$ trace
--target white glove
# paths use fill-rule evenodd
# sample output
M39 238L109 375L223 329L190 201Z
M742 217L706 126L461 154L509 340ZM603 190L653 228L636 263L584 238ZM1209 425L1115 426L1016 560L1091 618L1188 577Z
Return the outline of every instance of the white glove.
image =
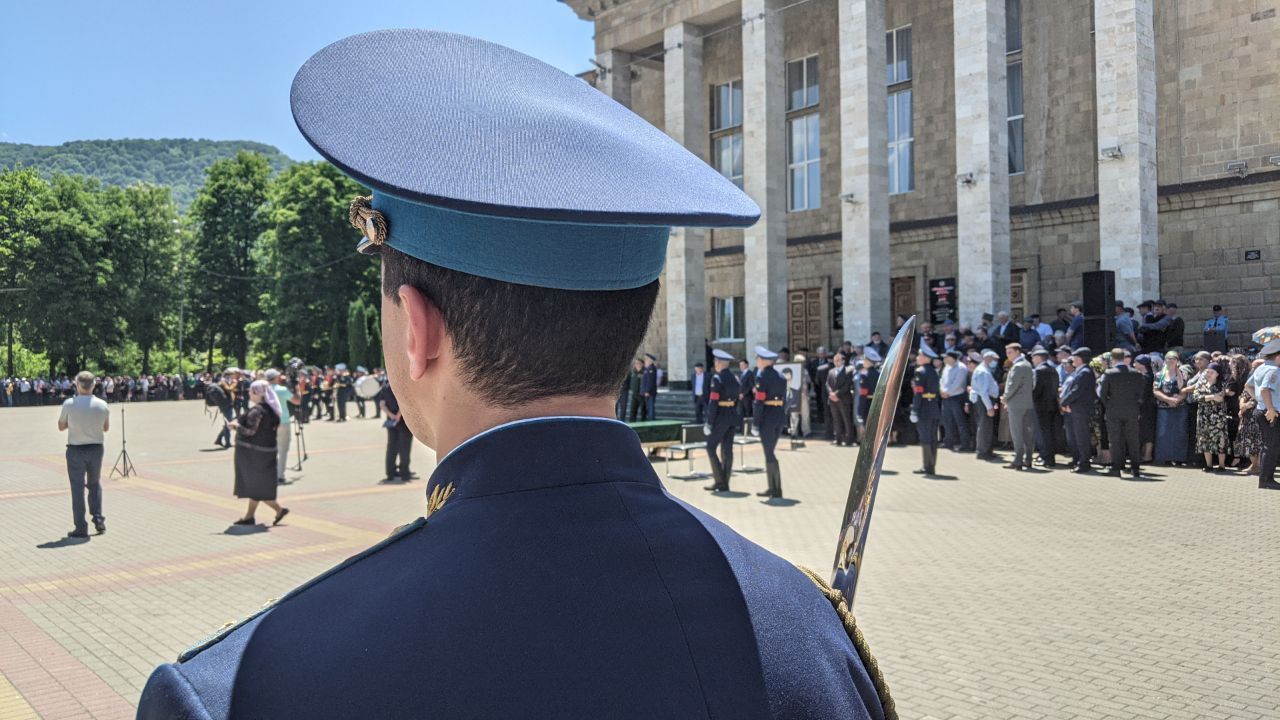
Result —
M704 424L703 429L705 435L709 436L712 431L712 426L709 424Z
M910 422L915 423L919 422L919 418L917 413L913 411L910 414Z
M760 431L758 428L754 427L751 430L751 436L755 437L759 437L760 435Z

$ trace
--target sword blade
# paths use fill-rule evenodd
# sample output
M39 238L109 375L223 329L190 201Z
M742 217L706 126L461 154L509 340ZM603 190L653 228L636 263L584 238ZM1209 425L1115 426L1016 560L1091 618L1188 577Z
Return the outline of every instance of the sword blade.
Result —
M914 315L900 328L885 358L866 421L864 436L860 445L842 521L834 565L832 587L840 591L851 607L858 578L885 452L890 435L902 385L909 363L911 342L916 321Z

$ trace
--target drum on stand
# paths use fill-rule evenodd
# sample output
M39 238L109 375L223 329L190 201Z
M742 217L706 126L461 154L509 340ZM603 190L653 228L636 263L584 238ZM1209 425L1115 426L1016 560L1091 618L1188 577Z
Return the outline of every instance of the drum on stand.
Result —
M370 375L362 378L355 383L355 392L361 398L366 399L373 399L380 393L382 386L377 378Z

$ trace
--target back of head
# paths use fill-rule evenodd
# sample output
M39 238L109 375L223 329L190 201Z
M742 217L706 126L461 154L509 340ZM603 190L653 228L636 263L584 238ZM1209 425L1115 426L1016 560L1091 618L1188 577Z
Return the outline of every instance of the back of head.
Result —
M86 371L81 371L76 375L75 380L78 388L84 392L91 392L94 387L96 378L92 372Z

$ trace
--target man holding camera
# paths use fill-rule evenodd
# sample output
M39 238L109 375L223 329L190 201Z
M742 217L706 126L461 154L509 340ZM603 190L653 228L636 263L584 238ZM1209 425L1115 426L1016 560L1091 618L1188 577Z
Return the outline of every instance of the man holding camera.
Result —
M64 402L58 422L59 431L68 432L66 459L72 494L74 528L67 536L74 538L89 538L85 519L85 490L88 490L88 508L97 534L104 534L106 529L102 506L100 477L104 451L104 434L109 428L109 408L105 401L93 395L96 377L88 371L82 371L75 378L77 395Z

